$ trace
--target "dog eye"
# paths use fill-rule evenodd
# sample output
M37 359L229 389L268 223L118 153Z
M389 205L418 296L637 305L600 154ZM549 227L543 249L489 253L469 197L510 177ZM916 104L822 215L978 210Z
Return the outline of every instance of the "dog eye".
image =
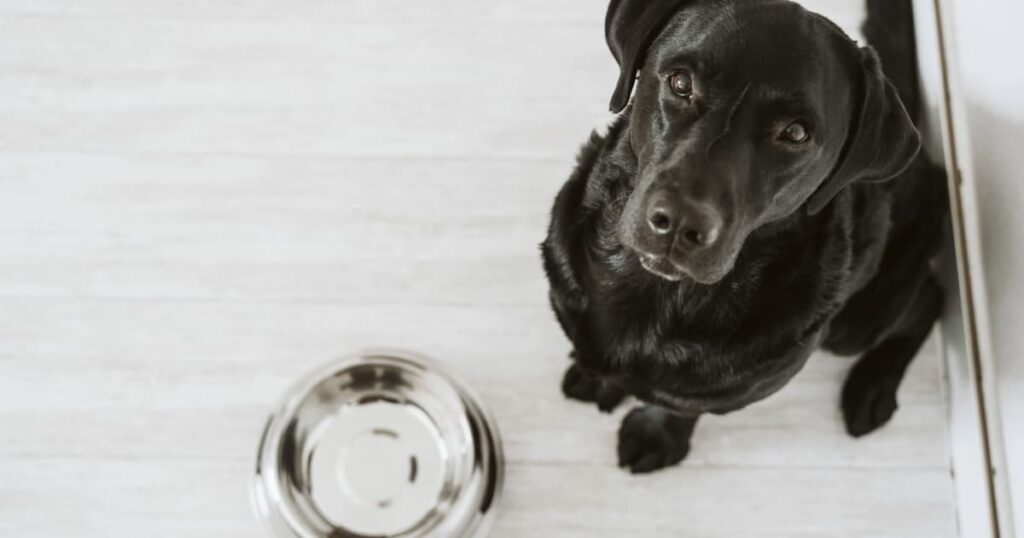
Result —
M790 144L798 145L806 143L810 138L810 131L807 125L801 121L793 121L786 126L779 134L780 139Z
M677 95L686 99L692 98L693 92L693 83L692 74L688 71L683 70L672 74L669 79L669 84L672 91Z

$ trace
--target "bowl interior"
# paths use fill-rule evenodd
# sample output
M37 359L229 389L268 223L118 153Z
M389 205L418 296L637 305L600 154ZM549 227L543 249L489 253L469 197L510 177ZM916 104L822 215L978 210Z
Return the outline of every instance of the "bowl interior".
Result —
M457 530L473 526L480 517L480 497L495 494L496 438L474 401L441 372L418 361L388 356L365 356L316 375L302 385L271 420L263 444L261 460L270 459L262 492L264 508L277 511L290 529L298 535L371 537L378 536L418 536L440 532L454 537Z

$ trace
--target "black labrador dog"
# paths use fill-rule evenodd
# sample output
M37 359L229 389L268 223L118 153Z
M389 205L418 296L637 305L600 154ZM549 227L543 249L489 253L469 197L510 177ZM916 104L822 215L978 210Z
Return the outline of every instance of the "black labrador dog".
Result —
M942 310L943 296L931 266L942 242L948 208L944 173L919 154L919 135L915 127L919 97L910 0L869 0L865 32L874 48L860 47L830 21L786 0L611 0L606 19L606 39L621 69L610 107L620 114L604 135L593 134L581 151L576 169L555 199L549 233L541 247L553 308L574 349L563 383L564 394L611 410L629 393L647 403L626 415L618 436L619 462L634 472L647 472L679 462L688 453L690 436L701 413L728 413L772 394L793 377L818 346L839 354L861 355L845 383L840 402L848 432L857 437L878 428L893 415L900 379Z

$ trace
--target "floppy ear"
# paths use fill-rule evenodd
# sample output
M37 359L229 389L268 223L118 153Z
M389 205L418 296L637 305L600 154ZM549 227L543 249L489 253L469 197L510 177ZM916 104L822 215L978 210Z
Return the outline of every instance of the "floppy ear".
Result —
M637 72L640 68L648 48L673 15L678 12L681 6L691 0L611 0L606 14L605 27L606 41L620 68L620 74L610 104L611 111L616 113L625 108L629 101Z
M829 176L809 199L808 212L813 215L823 209L840 190L854 181L884 181L892 178L906 169L915 158L921 147L920 136L898 95L896 88L883 75L878 57L871 47L859 48L861 80L857 115L852 124L839 160Z

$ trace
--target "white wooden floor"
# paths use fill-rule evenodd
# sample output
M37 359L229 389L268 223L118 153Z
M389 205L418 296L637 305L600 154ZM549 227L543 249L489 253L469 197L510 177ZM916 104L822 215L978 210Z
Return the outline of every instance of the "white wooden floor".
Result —
M557 388L568 347L549 310L537 252L552 198L569 171L577 146L604 114L616 72L602 37L603 2L531 0L299 0L152 0L2 0L0 24L0 536L249 537L260 531L249 510L247 489L258 434L267 412L294 377L330 358L370 345L405 346L437 356L470 380L494 410L503 429L509 462L506 495L494 536L503 538L686 537L951 537L956 532L935 344L912 366L894 423L876 435L855 442L844 435L837 409L839 383L850 362L821 355L778 396L743 412L703 421L686 464L652 476L631 477L614 466L616 420L562 398ZM848 27L856 26L860 6L847 0L818 0L816 4Z

